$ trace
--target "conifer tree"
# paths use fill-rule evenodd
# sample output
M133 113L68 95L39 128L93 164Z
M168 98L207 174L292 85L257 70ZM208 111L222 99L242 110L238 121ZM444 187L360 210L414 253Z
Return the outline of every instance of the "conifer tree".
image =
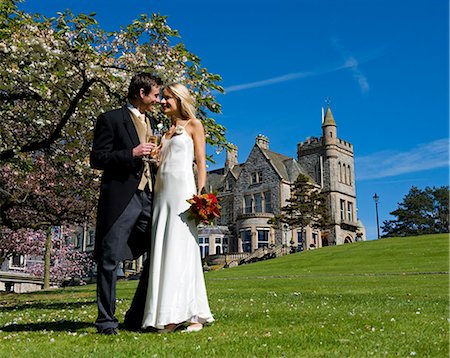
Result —
M396 217L396 219L390 220L384 220L382 228L384 235L382 237L419 235L449 232L449 186L437 187L427 187L423 190L413 186L408 193L403 199L398 208L389 214Z
M324 229L329 221L329 209L327 203L326 197L317 186L313 184L308 176L300 174L291 186L291 196L287 201L287 205L281 208L281 213L268 221L276 228L280 228L284 223L291 229L298 229L302 232L308 226L318 229Z

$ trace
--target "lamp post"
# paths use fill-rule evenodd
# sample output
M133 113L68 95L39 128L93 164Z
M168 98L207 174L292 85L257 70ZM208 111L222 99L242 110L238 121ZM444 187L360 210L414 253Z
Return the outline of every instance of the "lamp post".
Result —
M379 223L378 210L378 206L379 196L375 193L373 197L374 203L375 201L376 213L377 231L377 239L380 239Z

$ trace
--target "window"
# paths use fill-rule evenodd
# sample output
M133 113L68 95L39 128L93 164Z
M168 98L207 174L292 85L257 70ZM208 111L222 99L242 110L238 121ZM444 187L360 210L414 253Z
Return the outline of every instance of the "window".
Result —
M262 212L262 193L255 193L254 196L255 208L255 212Z
M342 182L342 166L340 162L338 162L338 181L341 182Z
M221 246L216 246L215 250L215 254L218 255L222 254L221 253Z
M215 243L217 244L221 244L221 238L219 237L220 238L215 238Z
M244 198L244 213L252 213L253 199L251 195L245 195Z
M317 242L318 234L313 232L312 235L312 243L315 245L313 246L317 246Z
M221 209L221 215L219 219L218 220L221 225L226 225L227 223L228 218L229 220L229 215L226 207L222 206Z
M229 191L232 190L233 186L233 179L230 177L228 177L225 184L225 190Z
M233 222L233 208L232 203L228 202L228 204L225 202L222 203L221 221L222 225L227 225Z
M89 230L88 235L87 246L93 246L95 241L95 231L93 230Z
M350 202L348 202L347 205L347 216L349 222L353 221L353 204Z
M251 184L253 184L257 183L258 178L257 177L257 173L255 172L251 174Z
M75 248L80 248L83 240L83 231L79 231L74 237L74 243L73 243Z
M351 185L352 184L351 179L351 170L350 165L347 166L348 172L347 176L348 180L348 185Z
M346 220L345 219L345 200L342 200L341 198L340 203L340 216L342 221Z
M322 184L322 175L321 162L322 158L320 156L319 161L320 162L317 162L314 169L315 173L316 182L319 184Z
M347 169L345 164L344 163L342 168L343 174L343 178L342 178L344 183L347 184L348 180L347 182Z
M271 192L269 191L267 192L262 192L244 195L243 206L244 204L244 213L263 213L261 212L272 213L271 198ZM232 221L230 216L230 221Z
M297 250L298 252L303 251L303 233L301 231L297 231Z
M12 269L24 269L25 267L25 259L24 255L20 255L14 254L10 259L9 267Z
M200 237L198 238L200 251L201 258L203 258L209 255L209 238L205 237Z
M216 245L216 252L217 254L217 248L220 247L220 254L224 254L228 252L228 239L225 237L221 238L220 239L221 244L220 245ZM216 238L216 244L218 242Z
M242 246L243 252L251 252L252 250L252 237L251 230L242 230L241 233Z
M271 199L271 192L269 191L265 192L264 193L264 210L266 213L270 213L272 212Z
M262 181L262 171L256 171L258 172L253 172L251 175L251 184L255 184L263 182Z
M269 245L269 229L261 228L263 229L257 229L258 243L258 248L264 247L268 247Z

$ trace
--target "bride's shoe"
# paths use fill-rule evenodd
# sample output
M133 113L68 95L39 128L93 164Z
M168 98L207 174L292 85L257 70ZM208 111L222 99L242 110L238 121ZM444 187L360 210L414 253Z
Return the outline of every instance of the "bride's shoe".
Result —
M203 329L203 325L199 323L195 323L190 325L186 328L186 330L184 331L189 332L197 332Z
M165 326L164 325L164 329L160 329L159 328L158 333L172 333L178 330L180 330L180 328L184 327L184 322L177 324L169 324Z

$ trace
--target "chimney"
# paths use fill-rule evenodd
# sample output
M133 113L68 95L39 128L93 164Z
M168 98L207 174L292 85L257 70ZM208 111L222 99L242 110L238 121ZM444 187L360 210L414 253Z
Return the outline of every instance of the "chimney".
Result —
M226 157L224 169L225 173L226 173L230 170L236 165L238 164L238 149L236 145L232 144L229 144L231 148L226 150Z
M261 134L259 134L256 138L256 144L262 149L269 149L269 141L268 137L265 136Z

